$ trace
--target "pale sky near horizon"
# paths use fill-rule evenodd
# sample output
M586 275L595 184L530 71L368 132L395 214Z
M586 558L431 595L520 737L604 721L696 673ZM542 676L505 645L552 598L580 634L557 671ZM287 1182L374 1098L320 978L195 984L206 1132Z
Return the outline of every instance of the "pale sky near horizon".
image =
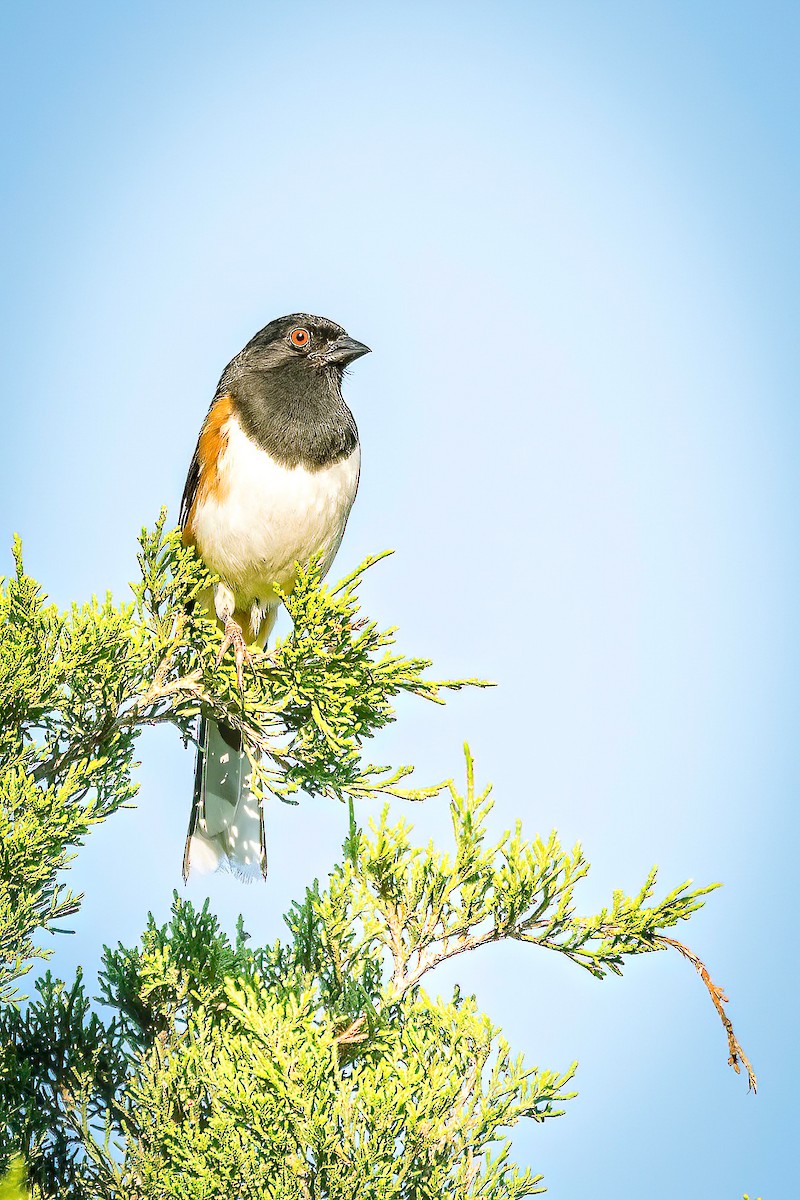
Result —
M521 819L531 834L557 827L567 845L580 839L594 868L581 896L589 912L619 887L634 891L657 861L664 891L687 878L726 884L682 934L725 987L735 1028L760 1077L757 1098L727 1066L724 1034L690 965L665 953L634 961L623 978L597 983L568 963L515 945L447 965L430 990L463 984L530 1062L558 1069L579 1058L578 1097L559 1121L515 1128L513 1157L541 1172L555 1200L787 1198L796 1190L797 1071L795 931L798 669L798 154L800 11L791 3L703 2L293 3L4 4L2 231L6 272L0 327L7 380L2 458L2 572L14 530L23 536L27 568L62 605L110 587L120 600L135 569L135 535L168 502L173 520L200 422L223 366L259 326L287 311L321 312L373 348L346 379L365 454L360 493L333 574L390 545L398 553L371 573L363 593L367 613L398 628L401 648L433 658L437 675L477 674L498 680L494 692L453 696L444 711L404 701L398 723L369 749L375 760L418 763L421 782L461 772L461 742L470 740L481 778L496 782L495 830ZM87 897L72 937L56 941L53 970L95 969L103 942L136 940L149 909L163 919L179 876L192 782L192 757L164 730L142 739L139 804L92 835L70 876ZM330 868L345 832L346 813L336 805L309 802L269 812L270 880L247 889L228 878L192 881L185 893L199 904L207 893L228 929L240 910L256 938L275 938L289 901ZM406 812L424 838L447 839L445 805Z

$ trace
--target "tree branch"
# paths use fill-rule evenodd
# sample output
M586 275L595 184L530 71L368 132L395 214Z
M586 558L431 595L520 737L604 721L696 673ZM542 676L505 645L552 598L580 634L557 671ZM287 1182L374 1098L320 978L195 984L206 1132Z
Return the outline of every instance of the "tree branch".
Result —
M700 958L683 943L663 935L657 935L656 940L665 945L674 948L696 968L709 994L726 1032L729 1052L728 1064L739 1074L743 1065L748 1078L748 1089L757 1092L757 1081L755 1073L734 1032L732 1024L724 1008L724 1004L728 1003L728 997L724 994L724 990L713 982L707 968Z

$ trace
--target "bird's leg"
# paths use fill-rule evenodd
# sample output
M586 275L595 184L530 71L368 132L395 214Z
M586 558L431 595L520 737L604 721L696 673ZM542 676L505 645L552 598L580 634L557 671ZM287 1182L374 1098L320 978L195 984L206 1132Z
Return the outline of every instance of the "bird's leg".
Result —
M234 646L237 679L240 691L243 692L243 666L246 662L252 669L253 661L245 641L242 628L234 618L235 606L235 596L225 584L218 584L215 596L215 608L218 616L224 627L224 636L217 657L218 667L229 647Z
M234 652L238 685L240 690L243 691L243 667L245 663L252 668L253 664L253 659L244 639L242 628L232 616L224 617L224 637L217 656L217 666L221 663L225 653L230 646L234 646Z

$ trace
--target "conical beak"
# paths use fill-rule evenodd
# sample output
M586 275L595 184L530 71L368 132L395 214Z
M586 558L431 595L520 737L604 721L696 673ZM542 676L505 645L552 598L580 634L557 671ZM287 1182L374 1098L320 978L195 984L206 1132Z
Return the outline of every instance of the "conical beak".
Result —
M323 355L324 362L342 365L346 365L366 354L371 352L369 347L348 336L340 337Z

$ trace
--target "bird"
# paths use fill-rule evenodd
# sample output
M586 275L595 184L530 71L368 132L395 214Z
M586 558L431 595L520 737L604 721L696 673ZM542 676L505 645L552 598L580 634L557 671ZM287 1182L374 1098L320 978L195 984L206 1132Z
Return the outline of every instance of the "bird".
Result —
M356 422L342 395L344 368L371 350L330 319L298 312L271 321L251 339L224 369L203 424L188 472L180 509L182 537L220 581L203 601L223 632L218 661L232 647L241 691L243 665L250 660L250 646L263 651L275 623L283 594L292 593L298 564L305 568L315 557L321 578L328 572L340 545L360 481L361 449ZM201 716L192 808L183 861L184 881L192 868L203 874L226 867L245 882L267 874L267 860L263 811L249 789L249 763L237 731Z

